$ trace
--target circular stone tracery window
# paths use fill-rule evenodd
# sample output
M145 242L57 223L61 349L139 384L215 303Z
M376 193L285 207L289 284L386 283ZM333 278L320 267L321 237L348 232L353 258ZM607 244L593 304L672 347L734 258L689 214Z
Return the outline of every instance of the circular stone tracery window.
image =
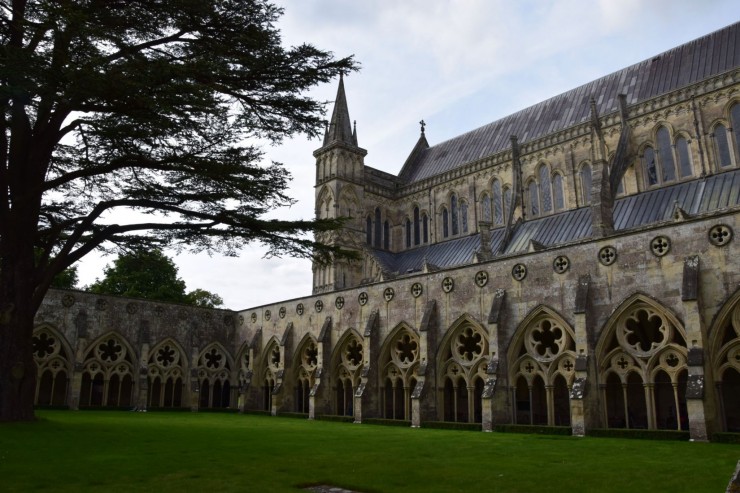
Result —
M609 266L613 264L616 260L617 256L617 252L615 247L610 245L604 247L600 249L598 256L599 262L605 266Z
M304 312L304 307L303 303L298 303L296 307L296 313L300 316L302 316Z
M286 309L285 307L281 307L279 310L279 317L282 318L280 319L285 318L286 314Z
M475 276L474 280L476 285L481 288L485 286L488 283L489 277L488 273L485 271L479 271Z
M314 343L310 343L304 350L302 355L302 359L303 365L309 369L313 369L317 367L318 353L318 348Z
M368 301L368 296L367 292L361 292L358 296L358 303L362 306L366 305Z
M525 339L525 343L528 353L543 361L550 361L560 354L566 348L567 342L566 330L555 321L549 318L541 320L533 325L529 328Z
M669 252L671 247L671 243L670 239L666 236L661 235L656 237L651 241L650 245L651 251L656 257L660 257L665 256Z
M521 281L526 277L527 273L527 269L525 265L520 263L517 263L512 269L512 276L515 280L520 281Z
M722 224L713 226L708 233L709 240L712 245L720 247L728 244L732 240L733 236L733 230L729 226Z
M356 339L352 339L346 346L343 353L343 359L345 363L348 366L353 369L358 367L362 364L363 358L363 347L361 343Z
M450 277L445 277L442 282L442 288L445 293L450 293L454 288L454 281L455 280Z
M639 307L623 318L617 329L617 339L621 346L626 348L632 353L639 356L650 356L670 342L673 334L673 330L670 324L659 314L648 307Z
M452 344L453 350L453 356L455 360L462 364L467 366L473 363L483 354L485 342L481 334L471 327L466 327L457 334Z
M323 309L323 303L321 300L317 300L315 303L315 308L316 312L321 312Z
M553 268L556 273L561 274L566 272L570 266L570 262L567 256L562 255L555 258L553 262Z
M335 299L335 307L340 310L343 308L345 301L344 303L344 298L341 296L340 296Z
M256 312L253 312L250 317L252 322L255 323L257 320L257 316Z
M389 287L384 290L384 298L386 302L390 302L394 297L394 289Z
M407 333L403 333L396 341L393 346L392 352L391 354L394 362L400 367L404 368L408 367L415 362L418 356L419 347L418 346L418 342Z
M264 313L264 317L266 321L269 321L271 318L271 314L270 310L265 310Z
M418 283L414 283L411 287L411 293L414 298L418 298L423 292L423 288L421 284L421 283L416 282Z

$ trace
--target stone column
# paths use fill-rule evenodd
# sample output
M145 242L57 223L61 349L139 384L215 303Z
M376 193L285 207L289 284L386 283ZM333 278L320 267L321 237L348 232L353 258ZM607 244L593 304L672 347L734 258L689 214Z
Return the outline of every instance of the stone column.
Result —
M200 387L198 377L197 366L199 351L198 346L193 346L191 352L191 360L192 364L190 374L190 408L192 412L196 412L199 410L200 392Z
M77 342L75 360L72 375L70 379L69 393L68 397L69 409L78 411L81 399L81 388L83 375L84 351L87 346L87 337L80 337Z

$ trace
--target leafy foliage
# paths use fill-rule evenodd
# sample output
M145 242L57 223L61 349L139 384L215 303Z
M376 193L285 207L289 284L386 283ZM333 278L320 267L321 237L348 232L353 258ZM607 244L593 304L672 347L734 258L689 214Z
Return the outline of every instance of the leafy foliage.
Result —
M72 289L76 288L79 280L78 277L77 266L71 266L55 276L53 279L51 287L55 288Z
M223 305L223 300L220 295L198 288L187 293L186 298L186 303L199 307L210 308L215 308Z

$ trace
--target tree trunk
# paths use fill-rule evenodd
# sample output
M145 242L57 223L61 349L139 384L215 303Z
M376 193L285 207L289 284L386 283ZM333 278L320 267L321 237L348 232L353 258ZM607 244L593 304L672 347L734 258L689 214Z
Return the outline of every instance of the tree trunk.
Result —
M17 295L15 300L0 300L0 304L3 308L0 312L0 421L30 421L34 419L34 401L36 384L37 370L33 357L32 342L32 334L35 312L32 308L29 294L26 300L19 300Z

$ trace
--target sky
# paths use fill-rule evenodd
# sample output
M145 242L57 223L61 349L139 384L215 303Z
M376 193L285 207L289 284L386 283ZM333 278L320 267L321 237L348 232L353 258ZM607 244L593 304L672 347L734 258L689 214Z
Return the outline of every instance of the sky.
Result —
M421 120L426 121L426 138L432 146L701 36L740 20L740 2L735 0L275 0L285 11L278 23L285 47L308 43L341 57L353 55L362 69L344 78L350 117L357 122L358 144L368 151L364 164L397 175L419 137ZM225 308L240 310L311 295L312 277L310 261L290 258L264 259L266 248L252 244L246 245L238 258L165 252L174 259L189 290L201 287L223 297ZM299 137L283 142L280 146L264 148L266 159L283 163L294 177L289 193L298 202L290 208L272 211L271 216L286 219L313 218L315 163L312 153L322 142ZM89 256L77 267L82 287L103 276L103 268L116 257ZM322 101L334 101L337 85L336 81L317 88L309 94Z

